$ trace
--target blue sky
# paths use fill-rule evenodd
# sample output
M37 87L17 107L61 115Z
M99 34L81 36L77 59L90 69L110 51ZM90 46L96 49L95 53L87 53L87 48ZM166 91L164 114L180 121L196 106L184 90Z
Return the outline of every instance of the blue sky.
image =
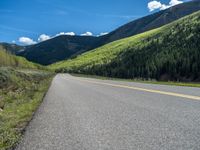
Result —
M183 2L180 0L161 0L159 1L145 0L81 0L0 0L0 42L15 42L18 44L33 44L39 41L42 41L59 34L68 34L73 35L74 33L77 35L98 35L102 33L107 33L124 24L131 21L154 12L161 9L165 9L175 4Z

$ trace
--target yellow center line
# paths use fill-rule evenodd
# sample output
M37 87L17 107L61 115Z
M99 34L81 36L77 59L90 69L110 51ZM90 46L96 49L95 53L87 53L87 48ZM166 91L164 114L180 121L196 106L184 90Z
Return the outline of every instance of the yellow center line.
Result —
M164 91L156 90L141 88L133 86L130 86L118 84L114 84L102 82L93 81L81 78L75 77L73 79L84 82L85 82L101 85L105 85L114 87L123 88L130 89L134 90L147 92L151 93L155 93L165 95L179 97L185 98L189 99L196 100L200 101L200 97L198 96L189 95L177 93L172 92L168 92ZM65 79L67 79L66 77Z

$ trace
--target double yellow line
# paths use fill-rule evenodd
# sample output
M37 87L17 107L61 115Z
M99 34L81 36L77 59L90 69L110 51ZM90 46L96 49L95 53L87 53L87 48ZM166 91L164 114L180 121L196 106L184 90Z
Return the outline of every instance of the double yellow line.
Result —
M124 85L118 84L114 84L102 82L93 81L89 80L76 77L72 78L79 81L91 83L99 85L104 85L120 88L130 89L134 90L147 92L151 93L155 93L165 95L178 97L185 98L189 99L196 100L200 101L200 97L199 96L195 96L183 94L171 92L162 91L149 89L142 88L131 86Z

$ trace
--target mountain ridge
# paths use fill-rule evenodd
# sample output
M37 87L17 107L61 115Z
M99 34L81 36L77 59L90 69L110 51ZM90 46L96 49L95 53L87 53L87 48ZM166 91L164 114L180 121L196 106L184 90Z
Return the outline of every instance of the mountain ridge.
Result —
M121 37L117 39L117 38L111 40L106 43L111 42L120 39L124 38L141 33L147 31L157 28L161 26L169 23L180 18L190 14L196 11L200 10L200 0L194 0L192 1L186 2L182 4L176 5L165 10L160 11L150 15L146 16L143 17L130 22L118 28L110 33L110 35L106 35L106 36L110 36L111 39L113 35L112 34L118 34L122 31L126 31L129 32L125 34L126 36ZM141 28L141 21L144 25L144 28ZM136 29L132 30L133 26ZM127 28L126 30L123 29L124 27ZM138 24L138 21L140 25L136 25ZM138 27L142 29L137 29ZM127 26L131 26L128 28L127 27ZM160 24L157 22L161 22ZM114 36L118 37L116 35ZM166 20L169 19L171 20ZM145 23L142 22L144 21ZM179 15L181 16L178 16ZM163 17L164 16L166 17Z

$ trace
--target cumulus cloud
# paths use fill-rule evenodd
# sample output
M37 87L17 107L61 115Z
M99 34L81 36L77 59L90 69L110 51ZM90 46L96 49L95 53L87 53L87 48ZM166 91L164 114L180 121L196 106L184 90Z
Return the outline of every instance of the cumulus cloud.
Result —
M75 36L75 33L73 32L65 32L67 33L63 32L59 32L61 33L56 34L56 36L64 35Z
M73 32L69 32L65 33L65 35L75 36L75 33Z
M173 6L183 3L183 1L177 0L171 0L169 4L171 6Z
M57 34L56 35L51 37L51 36L45 34L41 34L38 38L38 42L42 42L48 40L57 36L64 35L75 36L75 33L73 32L61 32ZM32 45L38 43L32 39L28 37L20 37L18 40L19 42L25 45ZM12 42L13 43L15 43L14 39Z
M155 0L153 1L152 1L148 3L148 7L150 11L153 11L157 9L160 9L162 5L161 2Z
M43 34L39 36L38 41L41 42L45 41L50 39L51 37L45 34Z
M107 35L109 33L107 32L104 32L100 33L100 36Z
M19 40L19 42L25 45L32 45L37 43L37 42L30 38L26 37L20 37Z
M152 11L159 9L160 10L164 10L173 6L183 3L183 1L179 0L170 0L169 4L168 5L164 4L163 5L160 1L154 0L148 3L148 8L151 12Z
M163 4L162 5L160 8L160 10L164 10L170 8L172 6Z
M81 34L81 36L92 36L94 34L91 32L88 32Z

